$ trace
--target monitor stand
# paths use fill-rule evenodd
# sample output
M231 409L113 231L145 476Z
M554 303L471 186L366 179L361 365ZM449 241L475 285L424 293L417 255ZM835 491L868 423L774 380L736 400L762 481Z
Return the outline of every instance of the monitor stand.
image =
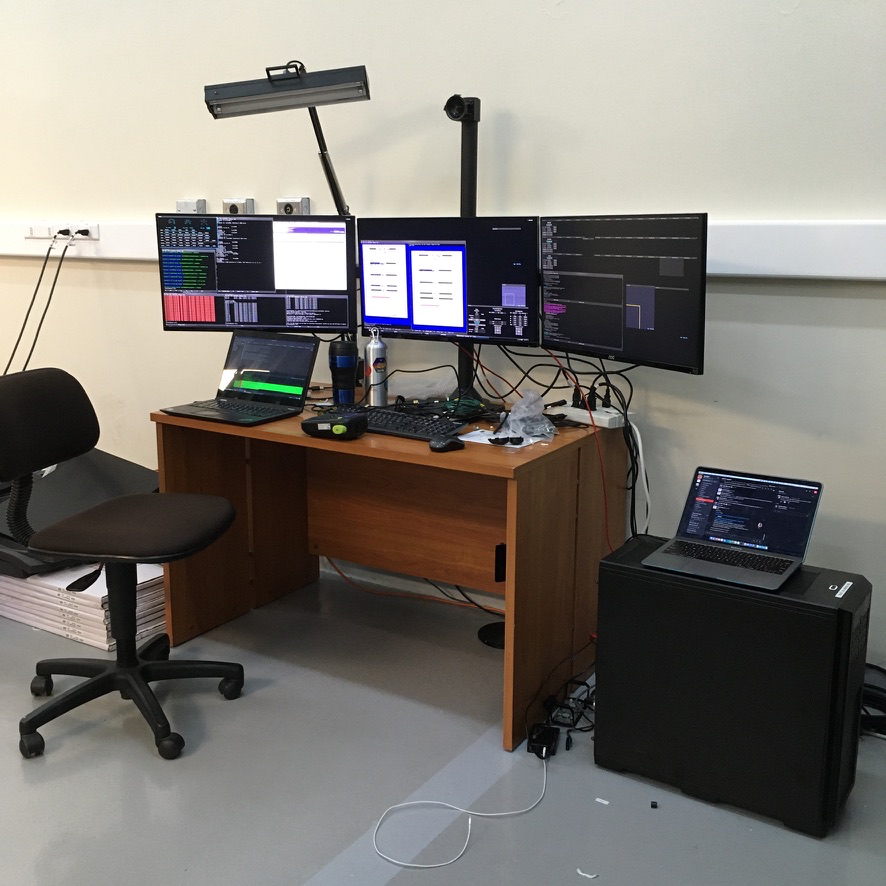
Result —
M498 621L489 623L481 627L478 631L478 638L486 645L498 649L504 649L504 621Z
M475 358L474 345L471 343L455 342L458 351L457 374L457 387L450 396L450 400L473 400L479 402L485 410L498 408L477 391L473 383L474 376Z

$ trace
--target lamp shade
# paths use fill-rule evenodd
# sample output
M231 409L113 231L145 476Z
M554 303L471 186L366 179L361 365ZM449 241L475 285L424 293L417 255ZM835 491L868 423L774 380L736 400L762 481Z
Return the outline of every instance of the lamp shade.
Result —
M278 76L272 76L272 68L267 69L267 78L204 86L204 96L207 107L214 118L222 118L364 100L371 98L365 65L326 71L306 72L303 67L294 68L290 66L279 69L288 72Z

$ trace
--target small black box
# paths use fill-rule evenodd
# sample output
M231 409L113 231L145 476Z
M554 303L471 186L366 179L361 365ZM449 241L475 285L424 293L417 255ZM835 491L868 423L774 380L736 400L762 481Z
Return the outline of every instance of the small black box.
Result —
M321 415L308 417L302 420L302 430L310 436L345 440L357 438L367 430L368 424L367 415L360 413L349 414L328 413Z
M766 592L645 568L639 563L660 541L636 538L600 562L594 756L596 764L665 782L701 799L724 803L777 819L801 832L823 837L832 826L854 783L872 586L863 576L805 565L776 592Z

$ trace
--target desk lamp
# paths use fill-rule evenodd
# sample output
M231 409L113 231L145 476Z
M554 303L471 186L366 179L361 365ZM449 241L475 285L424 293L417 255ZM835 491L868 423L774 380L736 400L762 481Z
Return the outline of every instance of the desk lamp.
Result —
M265 68L266 78L205 86L204 93L206 106L215 119L299 108L308 108L319 149L319 157L339 216L350 214L345 202L328 152L315 106L370 99L369 86L365 66L360 66L308 73L301 61L293 60L285 65Z

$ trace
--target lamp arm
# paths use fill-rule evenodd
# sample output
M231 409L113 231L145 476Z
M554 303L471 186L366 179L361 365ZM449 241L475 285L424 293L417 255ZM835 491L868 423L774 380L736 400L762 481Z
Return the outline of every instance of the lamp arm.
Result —
M316 108L312 106L308 108L312 124L319 148L319 157L338 215L345 216L349 214L349 208L345 202L331 159L329 155Z

